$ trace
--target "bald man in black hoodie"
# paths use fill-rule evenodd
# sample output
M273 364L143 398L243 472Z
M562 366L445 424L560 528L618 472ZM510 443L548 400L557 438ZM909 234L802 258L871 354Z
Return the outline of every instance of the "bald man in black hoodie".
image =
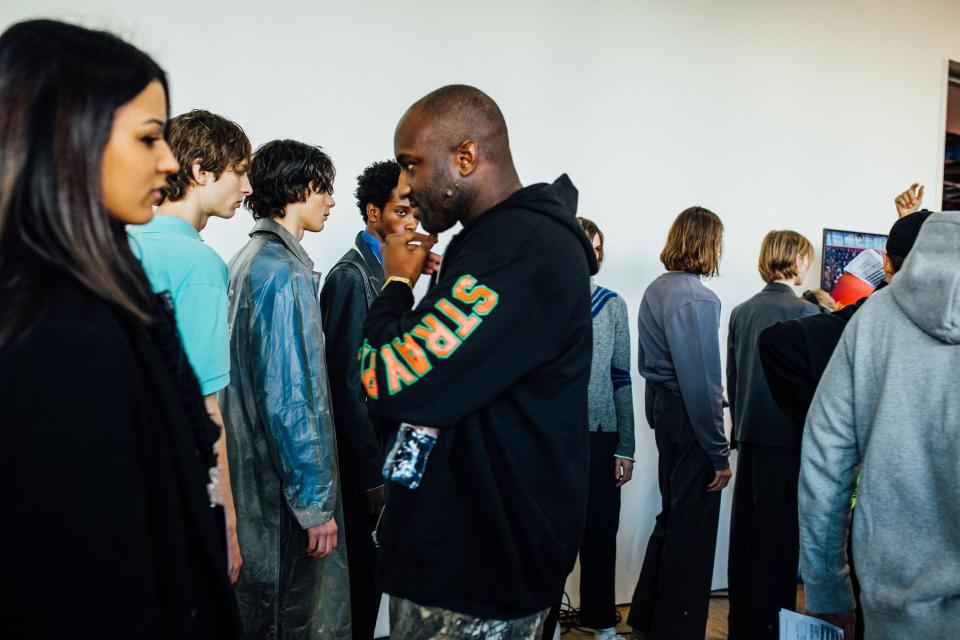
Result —
M385 284L365 323L360 373L373 410L383 422L433 426L439 431L433 449L418 452L427 465L414 482L390 482L380 530L382 587L391 595L391 638L535 638L550 606L560 597L567 573L572 569L584 527L589 467L587 393L592 347L589 276L597 270L593 249L575 220L576 190L564 175L556 183L522 187L512 160L505 122L494 100L475 88L457 85L440 88L414 104L402 118L395 132L395 155L408 179L408 196L421 210L423 229L434 235L460 222L464 227L449 243L437 283L414 309L412 286L428 264L435 237L409 232L386 237L383 253ZM430 440L401 427L399 444Z

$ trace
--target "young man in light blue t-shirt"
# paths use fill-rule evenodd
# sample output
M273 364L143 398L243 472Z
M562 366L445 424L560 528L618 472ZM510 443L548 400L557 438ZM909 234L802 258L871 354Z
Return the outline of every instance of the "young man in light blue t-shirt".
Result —
M180 171L168 177L168 184L154 218L149 224L129 229L132 248L141 261L154 291L170 293L177 323L187 356L200 384L208 412L215 423L224 428L216 394L230 382L229 337L227 323L228 301L228 274L226 265L217 253L203 242L199 233L211 217L230 219L252 190L246 176L251 156L251 145L245 133L237 124L212 113L195 110L173 118L168 124L167 141L180 164ZM236 532L236 521L226 455L226 440L222 435L217 444L222 502L226 512L231 581L236 582L242 562Z

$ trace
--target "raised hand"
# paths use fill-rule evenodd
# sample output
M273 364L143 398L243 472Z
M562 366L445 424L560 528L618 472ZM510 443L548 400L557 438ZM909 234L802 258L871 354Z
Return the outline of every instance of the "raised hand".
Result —
M924 193L924 185L918 183L914 183L906 190L895 198L895 203L899 219L917 211L921 205Z

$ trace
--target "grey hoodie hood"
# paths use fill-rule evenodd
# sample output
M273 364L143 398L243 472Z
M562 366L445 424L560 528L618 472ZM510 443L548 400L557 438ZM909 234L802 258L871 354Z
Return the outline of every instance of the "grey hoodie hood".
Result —
M916 326L939 341L949 344L960 344L960 212L943 212L931 215L924 224L910 253L901 270L894 278L890 286L891 292L898 305Z

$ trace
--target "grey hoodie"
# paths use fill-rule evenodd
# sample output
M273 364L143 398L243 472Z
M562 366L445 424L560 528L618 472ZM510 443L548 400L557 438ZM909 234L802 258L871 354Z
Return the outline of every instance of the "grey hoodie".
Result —
M960 385L956 379L960 368L960 213L939 213L928 218L906 262L889 287L874 294L849 323L817 389L805 426L799 495L802 575L806 584L807 609L824 614L854 609L845 550L845 540L858 464L862 472L853 519L853 549L866 625L865 635L873 640L898 639L934 640L960 637Z

